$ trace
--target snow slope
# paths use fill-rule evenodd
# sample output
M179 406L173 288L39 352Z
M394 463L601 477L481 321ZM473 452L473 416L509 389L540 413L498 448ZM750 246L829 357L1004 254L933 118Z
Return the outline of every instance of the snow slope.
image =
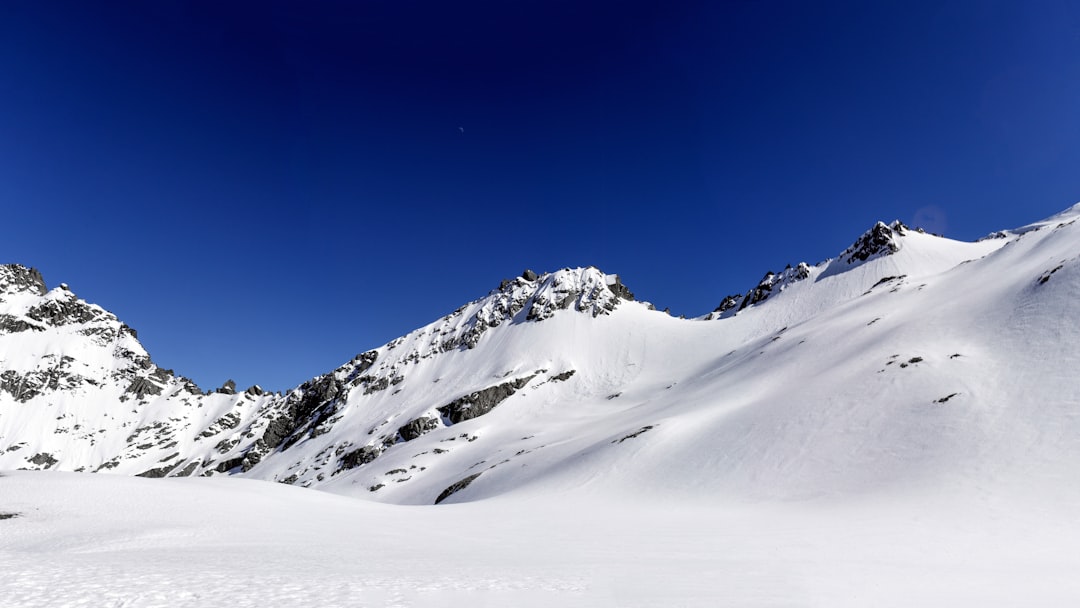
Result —
M20 266L0 266L0 469L49 469L48 473L10 472L0 479L0 520L1 597L12 605L236 606L281 602L309 605L812 605L1064 605L1080 598L1075 581L1080 443L1080 314L1080 205L1046 220L966 244L892 224L876 224L834 259L789 267L698 319L676 319L636 300L618 278L591 267L521 275L453 313L280 395L226 386L208 393L152 362L130 327L61 287L49 291L36 271ZM133 475L227 479L133 479ZM78 475L56 471L96 471L120 475Z
M590 267L519 277L445 317L353 360L283 396L223 389L204 394L189 382L155 366L129 330L113 316L59 288L50 291L25 268L8 266L3 308L4 391L0 391L0 467L102 471L153 476L233 474L318 488L388 502L415 504L473 499L513 491L545 493L598 486L602 492L716 493L743 498L795 498L876 491L893 485L999 481L1072 475L1058 465L1077 455L1075 404L1080 403L1080 385L1069 381L1077 360L1078 207L1048 220L975 243L963 243L880 222L836 258L814 266L802 264L769 278L728 309L696 320L675 319L636 300L617 278Z

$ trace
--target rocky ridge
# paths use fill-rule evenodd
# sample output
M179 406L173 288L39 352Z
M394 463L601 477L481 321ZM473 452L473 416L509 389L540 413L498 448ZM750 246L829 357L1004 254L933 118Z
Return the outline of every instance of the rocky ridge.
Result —
M539 323L565 310L593 317L607 315L633 296L618 279L593 268L570 269L539 275L530 271L503 283L486 297L462 307L438 321L375 350L364 352L334 371L312 379L285 394L266 394L257 385L238 393L233 382L206 392L190 381L156 365L138 341L136 332L100 307L77 298L65 285L49 291L38 270L11 263L0 268L0 346L6 352L33 351L18 362L7 356L0 365L0 391L12 407L46 408L57 421L48 440L35 447L0 422L0 467L103 471L156 477L248 472L268 455L331 432L344 415L347 404L399 391L411 367L445 353L473 349L488 331L505 323ZM508 382L480 387L443 405L433 418L421 418L360 445L352 440L340 441L291 475L294 480L329 465L337 472L373 461L385 448L441 427L484 415L532 378L534 374ZM64 342L63 352L40 352L36 345ZM88 423L83 400L101 404Z
M952 306L961 290L955 276L996 277L993 259L1002 251L1025 262L1008 262L1033 276L1002 285L998 299L1022 297L1020 311L1036 310L1048 295L1075 288L1074 216L982 243L959 243L910 230L898 223L876 225L837 257L817 265L790 266L780 273L767 273L751 291L726 298L718 311L704 318L729 320L708 324L671 318L634 299L624 284L594 268L563 269L546 275L527 271L447 315L280 395L254 387L239 391L233 382L206 392L151 360L133 331L108 311L79 299L65 286L47 290L39 272L14 265L0 267L0 468L98 471L150 477L230 474L356 494L387 502L429 503L489 493L522 476L542 474L547 462L575 470L607 450L637 451L681 427L671 412L698 410L705 419L736 404L770 396L759 413L788 401L778 392L774 368L814 379L822 335L867 340L850 348L858 354L874 348L871 375L830 383L814 407L833 408L835 386L883 386L890 394L920 394L924 402L961 408L973 390L952 380L969 360L968 347L925 348L926 339L886 347L884 341L924 326L924 313ZM1035 243L1052 242L1054 259L1029 259ZM895 310L918 311L919 325L889 319ZM863 423L872 426L889 419L870 416ZM929 379L935 394L921 395ZM764 433L776 425L752 427Z
M897 253L901 249L904 237L910 229L897 219L889 225L879 221L836 258L827 259L813 266L802 261L794 266L788 265L780 274L768 270L756 286L744 293L726 296L714 310L702 318L709 320L728 318L747 308L761 303L786 289L793 284L815 276L825 276L838 273L868 261Z

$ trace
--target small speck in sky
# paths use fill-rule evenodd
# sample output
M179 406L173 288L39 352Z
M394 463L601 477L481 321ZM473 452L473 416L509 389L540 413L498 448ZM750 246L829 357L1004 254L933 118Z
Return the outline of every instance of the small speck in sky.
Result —
M459 127L459 129L462 134L464 133L464 129L463 127Z

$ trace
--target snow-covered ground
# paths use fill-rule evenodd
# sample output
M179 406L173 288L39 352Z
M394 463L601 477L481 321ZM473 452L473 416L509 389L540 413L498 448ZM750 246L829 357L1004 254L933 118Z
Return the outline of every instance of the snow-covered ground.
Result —
M1066 606L1080 600L1080 537L1075 490L1068 501L1045 502L967 488L960 492L887 494L864 500L791 502L671 501L654 494L627 500L557 496L541 499L509 496L463 504L414 507L382 504L266 482L231 478L154 480L101 475L47 472L10 472L0 479L0 511L21 515L0 521L0 603L7 607L110 606L139 607L394 606Z
M675 319L633 299L619 280L592 267L524 274L448 315L282 395L224 389L208 393L155 364L121 320L22 267L0 266L0 469L50 469L6 472L0 479L0 512L19 515L0 520L0 606L716 606L959 606L1076 605L1080 594L1080 381L1080 204L1055 217L978 242L964 243L879 223L833 260L790 267L699 319Z

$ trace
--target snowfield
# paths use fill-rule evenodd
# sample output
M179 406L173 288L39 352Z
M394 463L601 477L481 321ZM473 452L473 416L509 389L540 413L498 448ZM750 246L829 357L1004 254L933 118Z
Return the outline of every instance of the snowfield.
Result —
M455 505L411 507L381 504L270 483L240 479L148 479L72 473L13 472L0 479L0 509L21 515L0 521L0 596L5 606L258 607L269 605L330 606L963 606L1072 605L1080 595L1076 493L1067 502L1007 501L996 493L903 493L866 500L744 503L719 501L665 501L663 496L644 494L633 500L553 496L546 499L505 497Z
M444 317L281 395L227 386L208 392L152 362L130 327L61 286L49 291L36 270L0 265L0 515L0 604L7 606L830 606L976 606L1069 605L1080 603L1080 381L1080 209L1079 204L1054 217L969 244L879 222L834 259L789 267L696 319L675 319L637 300L619 278L588 267L517 277Z

